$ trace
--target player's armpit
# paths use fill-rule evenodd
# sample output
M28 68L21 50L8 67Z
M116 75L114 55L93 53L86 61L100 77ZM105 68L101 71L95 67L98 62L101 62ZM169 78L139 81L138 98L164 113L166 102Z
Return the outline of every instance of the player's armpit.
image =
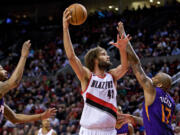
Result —
M10 86L8 85L8 81L4 81L6 82L0 82L0 100L4 95L5 93L3 92L10 89Z

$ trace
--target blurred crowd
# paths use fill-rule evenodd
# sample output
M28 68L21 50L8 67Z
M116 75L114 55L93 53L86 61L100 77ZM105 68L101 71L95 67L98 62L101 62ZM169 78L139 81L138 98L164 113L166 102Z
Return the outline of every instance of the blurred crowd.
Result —
M58 135L74 135L78 134L79 128L79 122L83 106L83 100L80 93L81 90L79 82L76 77L75 74L58 72L61 69L65 68L68 63L63 47L62 30L62 26L55 26L39 25L39 28L32 26L31 21L30 25L4 24L2 25L7 28L0 31L0 59L5 69L10 73L12 73L19 59L21 48L24 41L31 38L32 45L25 69L24 74L24 78L18 88L9 92L5 97L5 103L9 105L14 111L18 113L33 114L42 112L49 107L56 107L58 111L56 117L50 119L51 125L56 131ZM140 58L148 57L155 58L162 56L180 55L180 35L179 22L180 14L178 9L180 4L163 7L152 7L149 9L145 7L136 11L125 10L122 14L110 11L97 11L93 14L90 14L85 24L79 27L70 27L73 45L76 53L79 57L83 56L88 49L99 45L107 49L111 48L109 42L116 39L116 28L118 20L122 20L128 33L130 33L133 38L131 42L136 52ZM128 113L142 117L142 113L143 92L133 74L131 69L129 69L128 73L119 81L117 86L118 94L117 100L119 105L121 105L124 113ZM27 124L21 124L15 125L4 118L3 122L0 126L0 134L5 135L31 135L40 128L41 124L40 122L34 122ZM147 75L150 77L154 76L157 72L162 71L172 75L172 76L180 71L180 60L170 61L163 60L156 63L149 63L143 66ZM173 118L173 126L180 126L180 122L175 122L177 115L180 115L180 105L179 101L180 89L180 85L176 85L172 89L170 94L174 99L176 103L176 114ZM137 126L135 127L136 135L143 134L145 128ZM119 58L118 50L117 52L114 48L115 56L118 60ZM164 20L163 14L166 16Z

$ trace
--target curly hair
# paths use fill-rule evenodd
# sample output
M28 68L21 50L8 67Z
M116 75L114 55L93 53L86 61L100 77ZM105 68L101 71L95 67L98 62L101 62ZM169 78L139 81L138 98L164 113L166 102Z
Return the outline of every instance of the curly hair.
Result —
M85 65L91 72L94 71L94 66L95 62L94 64L96 58L98 57L99 52L105 50L104 48L97 46L99 47L96 47L92 49L89 50L84 57L85 63Z

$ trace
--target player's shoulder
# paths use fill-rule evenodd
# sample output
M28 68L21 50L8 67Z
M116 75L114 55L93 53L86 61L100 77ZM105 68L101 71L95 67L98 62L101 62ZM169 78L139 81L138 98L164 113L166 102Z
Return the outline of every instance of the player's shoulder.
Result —
M109 72L106 72L106 76L111 77L112 77L113 81L115 79L111 71L107 71Z
M52 135L57 135L57 134L55 130L52 130Z
M85 73L85 77L84 75L85 79L90 79L92 74L92 73L87 67L83 66Z
M39 129L35 131L35 135L38 135L40 129Z

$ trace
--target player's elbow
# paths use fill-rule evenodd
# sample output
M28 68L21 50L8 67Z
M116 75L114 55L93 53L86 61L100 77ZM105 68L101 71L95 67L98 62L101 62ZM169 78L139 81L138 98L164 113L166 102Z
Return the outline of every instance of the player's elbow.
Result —
M127 65L122 65L121 70L121 74L124 74L122 75L126 74L127 70L128 72L128 67L130 66Z
M14 125L15 124L19 124L24 122L24 119L20 118L18 114L15 114L15 115L12 121Z
M67 57L70 61L71 60L75 59L76 55L72 52L71 53L67 53Z
M18 119L14 117L14 119L13 117L10 121L14 124L19 124L21 122L19 121L18 120Z
M10 79L9 84L10 88L12 89L18 87L20 83L20 80L17 78L13 78L15 79Z
M128 70L129 65L127 64L128 65L123 65L122 67L122 71L126 73Z

